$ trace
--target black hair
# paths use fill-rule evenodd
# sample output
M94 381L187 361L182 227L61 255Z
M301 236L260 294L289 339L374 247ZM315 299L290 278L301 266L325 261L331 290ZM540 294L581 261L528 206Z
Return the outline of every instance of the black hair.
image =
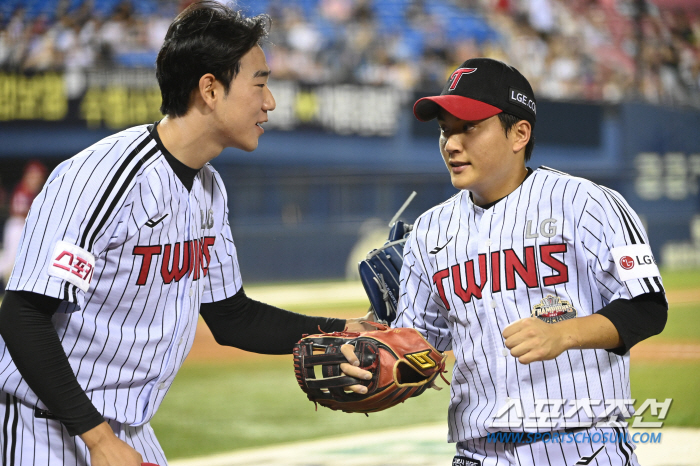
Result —
M523 119L508 113L502 112L498 114L499 119L507 137L509 133L513 126ZM534 130L533 126L530 136L530 138L525 148L525 155L524 159L527 163L531 158L535 143Z
M173 117L184 116L188 111L192 91L198 87L200 78L207 73L211 73L223 85L225 93L229 91L230 83L240 70L240 59L267 36L271 22L269 16L261 15L250 18L244 16L241 11L236 11L215 1L205 0L190 5L178 15L169 27L156 61L156 76L160 87L162 99L161 113Z

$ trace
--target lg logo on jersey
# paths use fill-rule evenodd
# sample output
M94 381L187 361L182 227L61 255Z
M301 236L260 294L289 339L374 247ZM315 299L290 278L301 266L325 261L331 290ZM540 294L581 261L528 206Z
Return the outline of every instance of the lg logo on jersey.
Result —
M209 209L206 213L202 210L200 210L201 218L202 229L210 229L214 227L213 210Z
M539 229L539 234L546 238L551 238L555 236L557 232L557 228L555 225L557 222L557 220L553 218L548 218L540 222ZM527 219L526 226L525 239L537 238L539 236L537 231L532 231L532 221Z
M448 286L464 303L469 303L474 296L477 300L482 298L482 290L491 276L491 293L500 292L502 288L501 277L505 277L505 289L510 290L516 289L516 274L528 288L538 288L542 286L551 286L569 282L568 266L552 255L566 253L568 246L564 243L539 245L539 262L547 266L555 273L541 277L537 271L546 267L537 267L536 251L535 246L524 247L524 262L513 249L490 252L490 264L487 263L487 254L480 254L478 258L479 266L479 282L477 284L474 260L467 261L463 264L456 264L439 271L433 275L433 281L440 297L446 309L451 310L445 291L444 279L449 279ZM466 287L462 284L464 275Z
M638 255L636 258L636 260L629 256L624 256L620 258L619 263L622 268L626 270L630 270L634 268L635 264L648 264L646 265L654 264L653 258L649 255L645 255L640 258Z
M658 268L654 260L650 246L647 244L633 244L624 246L617 247L610 250L615 268L621 280L625 281L639 279L646 279L659 276Z
M140 286L146 285L153 256L163 255L160 269L163 283L168 284L173 281L178 282L185 276L193 275L192 280L196 281L201 277L206 277L208 273L208 268L211 261L210 249L215 244L215 237L204 237L204 238L171 245L134 246L133 254L144 256L136 284Z

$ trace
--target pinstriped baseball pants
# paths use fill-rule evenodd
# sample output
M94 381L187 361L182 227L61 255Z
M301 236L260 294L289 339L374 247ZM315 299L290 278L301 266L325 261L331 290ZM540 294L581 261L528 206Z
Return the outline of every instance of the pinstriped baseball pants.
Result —
M542 440L516 443L491 441L487 438L479 438L457 443L457 455L453 461L453 466L573 466L580 465L603 466L640 466L634 451L635 445L626 437L627 429L623 427L592 427L569 433L562 432L558 441L551 441L551 435L546 442ZM604 443L602 439L611 437L615 439Z
M2 433L0 437L0 449L2 453L2 466L34 465L39 466L89 466L89 452L86 446L78 436L72 438L59 420L35 417L35 408L4 392L0 392L0 422L2 422ZM108 420L116 435L141 454L144 461L166 466L167 462L150 424L135 427Z

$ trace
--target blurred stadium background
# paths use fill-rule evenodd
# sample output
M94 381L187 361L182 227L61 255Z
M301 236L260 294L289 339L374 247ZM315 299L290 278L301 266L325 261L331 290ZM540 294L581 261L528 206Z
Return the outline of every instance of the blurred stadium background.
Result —
M437 150L437 125L417 123L410 106L420 96L439 92L449 72L468 57L489 56L513 64L530 79L538 99L537 142L531 166L545 165L586 177L620 191L645 221L657 260L682 290L691 290L677 313L682 317L669 335L697 352L700 342L697 312L700 275L692 271L700 267L700 0L245 0L234 4L249 14L268 13L274 21L265 51L274 76L269 85L278 102L257 151L249 154L230 149L212 162L228 182L231 223L246 284L352 279L357 258L381 242L388 221L412 190L419 195L402 217L408 221L454 193ZM167 0L0 0L0 226L21 222L36 179L62 161L105 136L123 128L160 119L160 96L154 76L154 61L169 23L190 1ZM229 367L239 355L224 352L216 366L213 358L191 362L163 409L161 428L166 429L192 398L204 396L184 388L206 372L248 374L249 366ZM175 457L256 445L305 437L291 425L292 437L268 430L253 438L233 433L214 446L186 443L199 431L177 437L182 425L165 434L174 440L164 445ZM692 356L679 367L664 363L641 367L633 381L679 371L691 380L684 390L697 395L699 364ZM356 315L364 304L355 300L318 309L317 314ZM393 414L387 426L417 420L414 411L404 416ZM697 409L675 424L700 426ZM426 418L422 422L444 420L443 404ZM204 414L192 411L186 419L192 423L207 422ZM314 291L295 310L314 308ZM216 416L225 400L219 400L205 416ZM226 389L232 379L207 380ZM270 371L289 365L273 358ZM325 423L312 436L330 435ZM295 384L289 368L289 384Z
M664 267L700 266L700 231L698 186L700 160L700 0L246 0L236 4L250 14L269 13L274 21L266 50L274 79L269 85L278 101L258 150L250 155L230 148L213 162L229 182L231 220L246 281L337 278L346 276L346 259L359 240L387 221L413 189L419 194L405 215L408 220L453 194L437 150L437 126L415 122L410 109L417 97L440 90L448 73L466 58L484 55L511 62L530 79L538 97L537 143L532 166L545 165L596 180L621 192L647 223L657 259ZM0 219L7 214L7 203L28 159L37 159L50 168L100 138L122 128L159 119L160 96L154 76L154 61L168 24L188 2L168 0L0 0L0 191Z

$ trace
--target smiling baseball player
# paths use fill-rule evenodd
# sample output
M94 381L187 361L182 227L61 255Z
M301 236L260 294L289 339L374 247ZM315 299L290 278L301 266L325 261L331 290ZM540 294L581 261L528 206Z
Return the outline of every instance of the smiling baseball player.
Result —
M453 465L638 465L632 446L626 440L603 444L584 440L607 433L625 434L625 427L596 425L600 421L618 421L627 414L623 400L630 399L629 349L638 342L663 330L667 309L663 286L641 221L617 191L544 167L533 170L526 166L533 149L537 106L530 84L517 70L499 61L477 58L468 60L452 73L440 96L421 98L414 106L415 116L423 122L437 118L440 131L439 148L458 194L419 216L405 248L398 313L393 326L418 328L438 350L454 350L455 362L449 412L449 442L457 442ZM488 435L498 432L576 434L581 441L537 441L541 436L520 437L522 441L490 441Z
M24 228L21 245L0 311L0 418L4 419L0 443L4 464L65 465L139 465L143 460L165 466L166 459L149 423L162 401L192 345L200 312L218 343L267 354L289 354L303 334L343 330L346 320L302 316L254 301L245 295L228 218L227 196L222 179L209 163L227 146L253 152L275 101L266 83L270 72L260 42L267 34L267 16L248 18L214 1L190 5L171 25L157 59L157 76L163 99L162 112L166 115L160 122L128 129L96 143L58 166L33 204ZM354 377L367 378L372 375L345 362L341 370ZM366 329L357 318L347 322L350 331ZM359 363L347 344L342 350L351 363Z

